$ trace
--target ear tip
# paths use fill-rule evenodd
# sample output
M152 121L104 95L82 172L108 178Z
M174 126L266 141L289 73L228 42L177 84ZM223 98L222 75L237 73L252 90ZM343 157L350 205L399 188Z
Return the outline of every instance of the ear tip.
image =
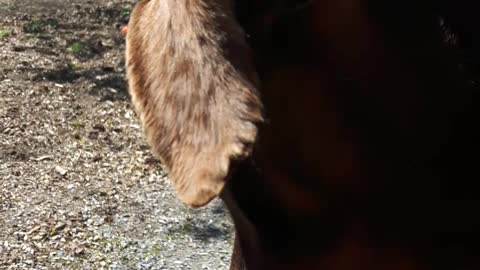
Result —
M203 197L200 199L195 196L183 196L179 194L178 196L181 202L193 208L198 208L202 207L206 205L216 197L214 196Z
M199 190L201 191L193 192L178 192L177 190L177 194L180 200L181 201L185 204L191 207L196 208L202 207L206 205L221 193L220 192L215 192L211 190Z
M211 179L192 179L188 182L192 183L185 186L181 187L177 185L175 187L178 198L185 204L191 207L198 208L206 205L216 197L220 194L223 189L225 184L224 180L214 181Z

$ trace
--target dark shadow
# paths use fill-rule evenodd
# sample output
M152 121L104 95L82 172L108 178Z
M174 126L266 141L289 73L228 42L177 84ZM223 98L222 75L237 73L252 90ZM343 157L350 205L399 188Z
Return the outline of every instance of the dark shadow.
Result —
M51 81L57 83L71 83L82 77L81 74L79 74L75 72L67 67L59 67L56 69L39 71L36 76L33 77L33 81L40 81L44 80Z
M226 214L227 213L226 209L224 205L219 203L220 204L216 204L211 210L213 214L222 215Z
M129 100L126 76L124 72L116 71L114 67L109 66L101 67L96 67L92 69L78 70L79 71L74 70L67 66L60 65L55 69L36 69L36 75L31 79L34 81L40 81L45 80L61 84L66 83L74 83L80 80L83 80L94 84L95 86L88 93L92 95L99 96L101 101Z
M229 229L224 227L218 226L214 223L208 224L203 220L195 219L187 219L184 223L177 226L172 227L168 229L167 234L174 235L188 235L199 241L206 242L212 240L225 240L229 239L231 233Z
M208 225L199 227L197 226L193 227L192 236L196 239L202 241L208 241L212 239L220 239L224 240L229 238L230 232L229 230L212 225L214 224L210 224Z

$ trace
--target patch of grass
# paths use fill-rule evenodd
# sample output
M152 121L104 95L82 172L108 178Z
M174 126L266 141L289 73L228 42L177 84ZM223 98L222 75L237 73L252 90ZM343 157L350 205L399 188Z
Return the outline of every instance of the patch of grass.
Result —
M52 237L57 235L58 233L58 231L54 229L52 229L49 234L49 237Z
M12 31L7 29L0 29L0 40L6 39L7 38L11 36L12 35Z
M68 45L67 46L67 52L71 53L75 55L81 54L84 49L85 49L85 45L80 42L74 42Z
M131 10L132 9L123 9L121 13L121 17L124 18L128 18L130 16Z
M15 7L14 4L14 0L9 0L11 1L6 1L6 3L2 3L0 6L0 11L5 11L9 12L13 11Z
M85 127L85 125L81 122L79 121L74 121L69 124L74 127L80 127L78 128Z
M157 243L156 243L152 245L150 249L150 255L157 256L162 250L161 246Z
M44 32L44 28L40 21L32 21L24 25L23 29L25 33L39 33Z
M67 266L68 269L76 270L79 269L77 270L83 269L83 265L81 261L74 261L72 262L68 262L66 266Z
M44 19L38 20L33 20L25 24L23 27L24 32L27 33L36 34L45 32L48 28L52 28L54 29L58 28L58 20L51 18L50 18L43 20Z
M82 65L78 63L69 63L68 65L69 69L73 70L74 71L82 69Z
M57 27L58 29L59 24L58 20L53 18L49 18L45 20L44 23L47 26L49 26L56 29Z

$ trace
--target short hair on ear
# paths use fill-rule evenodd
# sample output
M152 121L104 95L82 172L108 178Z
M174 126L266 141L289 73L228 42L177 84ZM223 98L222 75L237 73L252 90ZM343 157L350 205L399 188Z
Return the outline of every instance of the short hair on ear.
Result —
M233 161L245 159L250 155L258 134L258 125L263 122L262 105L257 89L258 81L250 50L245 40L243 31L235 20L230 1L222 0L187 1L162 0L140 1L132 13L128 27L126 59L130 93L134 107L139 116L148 142L167 169L179 198L185 203L195 207L205 205L221 192Z

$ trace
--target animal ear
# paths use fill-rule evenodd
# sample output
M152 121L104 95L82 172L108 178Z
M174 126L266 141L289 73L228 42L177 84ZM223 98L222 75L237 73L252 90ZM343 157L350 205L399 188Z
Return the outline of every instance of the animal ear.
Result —
M186 204L196 207L205 205L222 191L233 162L242 160L250 156L257 136L258 125L263 122L261 101L256 87L257 77L249 47L246 42L243 31L235 20L231 5L224 0L179 1L173 0L152 0L139 2L131 15L128 28L126 57L130 92L133 104L143 126L147 141L167 169L178 196Z

